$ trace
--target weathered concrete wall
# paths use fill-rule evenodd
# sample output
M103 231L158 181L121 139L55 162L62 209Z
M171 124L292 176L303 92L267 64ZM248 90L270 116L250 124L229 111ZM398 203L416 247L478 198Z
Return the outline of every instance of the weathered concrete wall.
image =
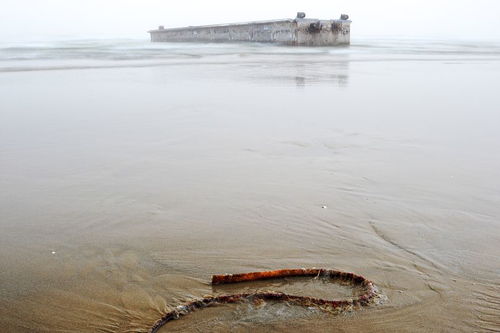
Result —
M333 45L350 44L350 21L346 19L342 20L322 20L298 18L294 19L221 25L202 26L170 29L161 29L149 31L152 42L265 42L294 45L324 46Z
M319 46L342 45L350 44L350 25L351 21L345 20L296 20L297 28L297 45Z
M253 23L218 25L180 28L150 31L151 35L152 42L192 41L205 41L220 42L243 41L266 42L289 42L296 39L295 34L294 24L292 20L284 20L282 21L259 22Z

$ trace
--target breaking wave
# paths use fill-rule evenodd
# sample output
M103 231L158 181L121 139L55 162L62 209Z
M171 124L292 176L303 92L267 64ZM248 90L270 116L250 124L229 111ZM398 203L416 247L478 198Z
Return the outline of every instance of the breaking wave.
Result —
M161 66L173 64L199 62L243 63L269 57L281 56L284 60L331 61L453 61L500 61L500 42L456 42L429 40L375 39L354 40L350 47L294 47L265 44L181 43L151 43L147 40L124 39L104 40L82 40L18 43L0 43L0 72L9 72L45 70L89 69L104 68Z

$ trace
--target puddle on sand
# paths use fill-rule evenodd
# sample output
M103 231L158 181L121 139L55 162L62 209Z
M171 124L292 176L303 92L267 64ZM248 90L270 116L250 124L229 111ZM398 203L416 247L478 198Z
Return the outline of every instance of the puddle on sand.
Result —
M262 328L268 330L275 325L282 325L301 320L314 320L313 316L324 316L328 314L320 308L315 306L302 306L280 301L256 299L234 304L217 304L188 313L177 320L167 322L158 331L197 331L226 331L230 332L239 331L248 331ZM213 286L213 295L228 295L246 293L271 292L281 292L289 295L310 297L328 300L346 300L356 298L367 292L361 286L355 285L350 281L346 281L325 276L315 277L290 277L244 282ZM338 314L343 310L329 309L329 315Z
M357 286L348 281L343 281L339 279L332 279L328 277L319 277L315 278L307 277L290 277L286 278L272 279L213 286L213 291L214 295L232 294L241 293L249 293L271 291L285 293L291 295L304 296L331 300L336 299L347 299L357 297L363 294L364 290L361 286Z
M161 333L170 332L244 332L268 330L272 331L274 327L282 326L287 323L298 321L309 321L323 317L323 321L329 315L316 308L310 308L290 305L286 303L278 302L263 302L258 304L248 303L219 305L207 308L191 313L185 317L168 323L157 331Z

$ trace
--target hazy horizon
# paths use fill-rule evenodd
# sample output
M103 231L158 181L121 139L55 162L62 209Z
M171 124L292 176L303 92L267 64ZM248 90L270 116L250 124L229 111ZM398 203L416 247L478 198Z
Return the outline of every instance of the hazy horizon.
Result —
M267 3L261 0L250 2L237 3L221 0L208 3L197 0L185 1L172 6L159 0L133 1L116 1L100 2L95 0L83 1L52 0L41 2L33 0L5 0L0 13L0 40L4 42L74 38L148 38L146 31L161 25L168 27L235 22L293 17L297 11L305 11L308 17L325 18L336 18L342 13L348 13L353 21L352 30L352 38L369 37L389 37L470 40L500 40L500 3L492 0L462 1L443 0L438 2L409 0L403 3L391 0L383 0L376 3L365 0L355 0L348 3L322 3L317 1L306 4L295 0Z
M230 1L91 0L2 0L0 19L0 333L191 332L376 332L500 332L500 111L500 0L441 0L312 2ZM262 24L259 29L203 29L191 34L159 33L158 42L150 42L148 31L156 28L293 18L301 10L308 18L335 19L348 13L353 23L322 22L320 31L315 25ZM242 277L217 283L219 273Z

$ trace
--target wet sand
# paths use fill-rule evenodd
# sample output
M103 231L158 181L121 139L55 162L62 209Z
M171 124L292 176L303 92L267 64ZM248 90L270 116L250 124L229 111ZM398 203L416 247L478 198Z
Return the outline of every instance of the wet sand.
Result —
M188 300L217 292L209 283L212 274L300 267L322 267L354 272L372 280L388 298L383 304L356 312L334 315L280 304L223 306L203 310L163 327L163 331L256 331L425 332L434 331L483 332L500 331L500 134L499 93L500 53L477 54L474 48L457 46L458 52L421 53L418 45L402 54L395 44L390 52L359 45L337 50L214 45L210 52L191 48L160 62L109 62L80 60L60 67L62 61L0 63L0 236L0 332L145 332L166 312ZM317 295L319 285L300 282L278 288Z

